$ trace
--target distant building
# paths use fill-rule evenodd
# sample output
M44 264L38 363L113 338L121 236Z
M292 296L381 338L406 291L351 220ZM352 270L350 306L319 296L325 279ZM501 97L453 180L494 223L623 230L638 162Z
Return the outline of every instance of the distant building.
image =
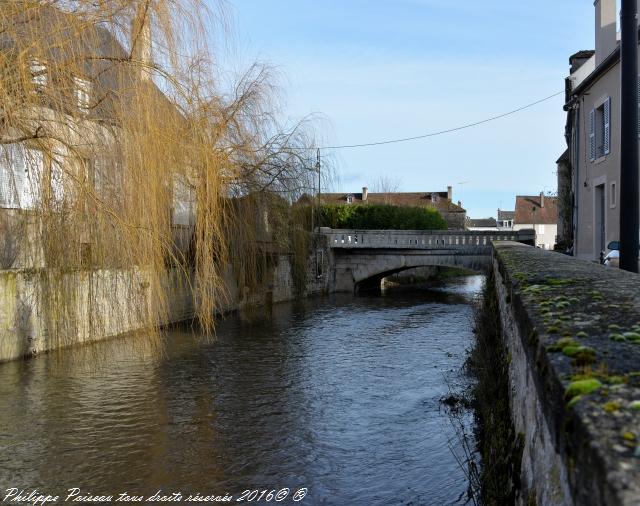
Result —
M548 250L553 250L556 243L558 215L557 198L543 195L545 194L541 193L537 196L517 196L513 230L534 229L536 232L536 246Z
M456 204L452 202L452 187L448 187L447 192L401 192L371 193L364 186L361 193L324 193L320 195L320 200L326 204L350 204L354 205L377 204L384 204L407 207L426 207L436 209L446 221L450 230L465 230L466 210L462 207L460 201Z
M491 218L475 219L468 218L466 224L466 229L472 231L497 231L499 230L497 222L495 218Z
M498 218L497 219L497 226L499 230L511 231L513 228L515 215L515 211L505 211L498 209L497 214Z

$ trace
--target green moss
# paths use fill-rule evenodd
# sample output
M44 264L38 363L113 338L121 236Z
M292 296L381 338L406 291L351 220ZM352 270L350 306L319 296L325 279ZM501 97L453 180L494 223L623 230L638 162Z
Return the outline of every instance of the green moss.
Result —
M615 324L610 324L609 326L608 324L608 329L612 331L620 331L621 329L621 327L619 325Z
M560 331L558 327L554 326L550 326L545 330L550 334L558 334Z
M619 333L614 333L609 336L611 340L618 342L625 342L626 340L625 336Z
M578 395L570 399L567 405L568 408L572 408L574 406L582 399L582 395Z
M637 438L635 434L629 431L622 433L622 436L625 441L635 442Z
M547 278L543 281L548 285L553 286L566 286L571 285L576 283L576 279L566 278Z
M609 401L603 405L603 408L605 412L610 413L616 412L620 410L622 406L620 402L618 401Z
M551 352L558 352L563 351L564 347L577 346L579 345L572 338L568 337L564 337L559 339L555 344L547 347L547 350Z
M578 364L584 365L589 364L594 362L596 354L596 352L593 348L584 346L566 346L561 350L564 355L574 359Z
M565 392L566 398L572 398L579 395L586 395L595 391L602 387L602 383L598 380L594 378L575 381L569 384Z
M640 342L640 333L636 332L625 332L623 335L628 341L636 343L636 342Z
M635 400L637 401L631 401L633 402L629 403L628 408L634 410L640 410L640 400Z
M576 337L581 338L587 338L588 336L587 332L581 331L576 334Z

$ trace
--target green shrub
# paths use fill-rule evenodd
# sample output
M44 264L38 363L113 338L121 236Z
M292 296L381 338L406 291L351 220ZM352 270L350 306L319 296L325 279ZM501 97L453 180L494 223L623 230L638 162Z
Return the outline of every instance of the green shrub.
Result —
M337 229L410 230L447 230L447 223L436 209L421 207L402 207L382 204L350 205L322 205L319 210L319 220L321 226Z

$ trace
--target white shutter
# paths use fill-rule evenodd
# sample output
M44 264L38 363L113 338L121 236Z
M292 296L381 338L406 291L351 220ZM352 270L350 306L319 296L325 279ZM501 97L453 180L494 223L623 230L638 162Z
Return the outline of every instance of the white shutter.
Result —
M15 208L21 208L22 197L27 178L27 171L25 153L24 147L19 144L14 144L6 147L6 153L3 153L7 164L8 177L10 180L10 194L8 202L8 207Z
M64 172L62 165L62 161L57 157L51 161L51 171L50 176L51 194L53 201L59 204L63 201L65 195Z
M589 133L590 147L590 160L593 161L596 159L596 149L595 126L595 110L591 110L589 115L590 129Z
M612 98L608 97L604 104L604 127L603 134L604 138L603 140L604 154L607 155L610 153L610 145L611 147L610 137L611 127L610 129L611 119L611 99Z
M173 224L178 225L190 225L190 189L183 175L173 173Z
M18 198L16 184L16 171L15 150L14 146L9 145L0 147L0 207L9 208L14 208L18 206Z
M21 188L20 207L26 209L32 209L36 207L40 201L41 189L41 185L44 163L44 157L42 152L38 150L23 149L24 171L24 180Z

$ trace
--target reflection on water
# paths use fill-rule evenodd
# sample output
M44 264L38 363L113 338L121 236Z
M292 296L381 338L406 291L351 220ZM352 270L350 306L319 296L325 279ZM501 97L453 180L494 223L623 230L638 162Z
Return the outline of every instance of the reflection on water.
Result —
M435 291L392 292L370 297L335 297L306 301L302 306L278 305L271 320L246 322L231 316L218 327L216 343L204 344L186 329L169 332L165 356L145 352L126 339L107 342L93 347L91 356L108 356L114 359L90 363L46 355L30 361L0 365L0 487L36 488L59 495L72 486L97 494L126 492L149 495L161 490L239 495L244 489L308 488L309 494L300 504L463 504L468 482L449 449L454 432L438 400L448 392L448 383L463 381L458 373L472 339L472 300L480 292L482 277L458 279Z

